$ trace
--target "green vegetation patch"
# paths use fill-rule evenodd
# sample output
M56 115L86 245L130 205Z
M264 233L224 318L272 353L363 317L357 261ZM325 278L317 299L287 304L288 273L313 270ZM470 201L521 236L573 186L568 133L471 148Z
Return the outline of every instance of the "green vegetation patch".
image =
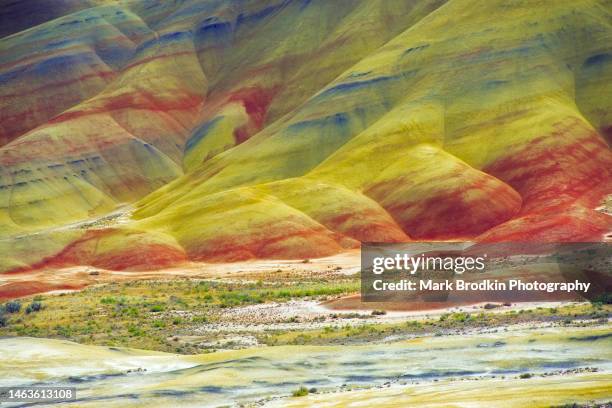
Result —
M0 336L25 336L68 339L84 344L129 347L189 354L207 352L210 347L193 344L180 344L176 336L192 334L194 328L219 321L223 309L269 302L282 302L300 298L309 298L313 299L350 294L359 290L359 282L355 279L339 280L331 282L316 281L288 282L269 284L260 281L249 283L233 283L187 279L176 280L136 281L93 286L77 292L37 296L8 302L0 307Z

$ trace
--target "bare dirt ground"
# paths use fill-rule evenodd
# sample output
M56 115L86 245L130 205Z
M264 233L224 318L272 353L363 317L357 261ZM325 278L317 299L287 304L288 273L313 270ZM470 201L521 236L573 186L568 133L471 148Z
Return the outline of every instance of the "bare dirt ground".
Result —
M185 278L202 279L217 279L225 281L239 281L244 282L271 279L286 281L292 279L299 280L306 277L324 279L334 275L351 275L357 273L360 267L360 250L353 250L329 257L309 260L255 260L231 263L187 263L181 266L153 271L116 271L84 266L55 269L46 269L10 274L0 274L0 300L53 291L78 290L90 285L114 282L122 282L134 280L151 280Z
M313 300L293 300L286 302L275 302L231 308L223 311L217 323L209 323L192 330L191 334L186 336L176 336L176 342L201 342L208 347L220 349L261 346L256 336L267 332L290 331L307 331L348 325L354 328L369 325L397 324L409 321L424 321L440 318L443 314L460 313L478 313L486 311L490 313L502 313L562 307L571 305L571 302L534 302L518 303L506 306L500 304L494 309L489 309L490 304L486 303L464 306L450 306L429 310L393 311L382 314L373 314L369 310L339 311L328 308L325 303ZM457 333L476 333L480 334L500 330L520 330L555 326L556 322L525 322L501 327L461 329ZM397 341L418 336L390 336L384 341Z

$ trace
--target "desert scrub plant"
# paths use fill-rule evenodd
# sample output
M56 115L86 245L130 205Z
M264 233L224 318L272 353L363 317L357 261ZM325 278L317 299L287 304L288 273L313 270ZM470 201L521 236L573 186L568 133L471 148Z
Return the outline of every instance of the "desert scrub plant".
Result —
M138 327L134 325L129 325L128 328L128 332L130 336L137 337L143 336L145 333Z
M293 391L292 394L293 397L301 397L306 396L310 393L309 392L308 388L302 386L296 390Z
M469 317L471 317L469 313L461 312L456 312L458 313L454 313L451 315L451 319L455 322L461 323L465 322L471 318Z
M4 309L7 313L16 313L20 311L21 309L21 303L18 301L10 301L5 304Z
M105 304L112 304L116 303L116 299L114 297L110 297L111 296L107 297L103 297L100 299L100 303Z
M591 303L596 306L600 306L606 304L612 304L612 293L604 293L602 294L597 296L591 300Z
M125 310L125 314L126 314L131 317L138 317L139 315L139 310L135 307L130 307Z
M68 326L56 325L55 328L56 334L62 337L67 338L71 338L72 334L72 329L69 324Z
M161 312L165 310L165 306L160 304L156 304L156 305L151 306L149 310L151 311L149 312Z
M42 303L39 301L34 301L28 305L25 310L25 313L28 314L40 311L42 308Z
M207 316L197 316L193 318L192 321L194 323L204 324L209 322L209 320Z
M419 328L423 327L423 323L419 321L415 320L411 320L406 322L406 326L410 328Z

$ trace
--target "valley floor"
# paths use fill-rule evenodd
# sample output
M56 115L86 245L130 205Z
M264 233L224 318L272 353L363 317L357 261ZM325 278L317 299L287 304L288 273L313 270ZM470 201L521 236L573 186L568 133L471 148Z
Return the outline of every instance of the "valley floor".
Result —
M170 271L166 279L150 275L147 279L111 281L106 272L82 268L81 273L100 272L89 276L100 281L81 290L44 293L13 300L13 313L6 312L0 334L0 386L58 384L77 387L78 400L68 406L90 407L239 406L413 406L559 406L576 403L584 405L612 401L612 306L604 303L566 302L461 305L402 307L393 304L387 311L354 301L360 282L352 267L330 259L241 265L213 274L214 268Z

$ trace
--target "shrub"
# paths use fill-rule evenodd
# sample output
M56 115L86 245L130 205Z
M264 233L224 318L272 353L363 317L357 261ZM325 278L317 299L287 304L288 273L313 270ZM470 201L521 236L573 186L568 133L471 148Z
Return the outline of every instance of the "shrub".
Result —
M529 373L522 373L524 374L520 374L519 377L521 379L528 379L532 377L533 377L533 375Z
M166 308L162 305L159 305L159 304L151 307L150 310L152 312L161 312Z
M295 397L299 397L306 396L309 394L309 390L306 387L302 386L296 390L293 391L292 396Z
M6 304L4 308L7 313L16 313L20 311L21 307L21 303L18 301L13 301L6 303Z
M72 329L69 325L67 326L56 325L55 328L56 333L60 336L67 338L70 338L72 335Z
M207 316L197 316L192 319L193 324L194 323L208 323L208 321L209 321Z
M138 311L137 307L129 307L129 308L122 310L122 311L130 317L138 317L139 315L139 309Z
M595 298L591 300L591 303L598 305L605 304L612 304L612 293L605 293L595 297Z
M468 321L466 320L470 319L470 314L468 313L462 312L452 313L451 317L454 322L462 323Z
M128 332L131 336L135 337L139 337L144 335L144 333L141 329L134 325L129 325L128 328Z
M372 316L376 316L385 315L388 313L384 310L373 310L371 313Z
M8 319L5 315L1 314L0 315L0 327L6 327L8 324Z
M42 308L42 303L38 301L33 301L32 303L27 306L25 311L27 315L33 312L37 312L41 310Z

